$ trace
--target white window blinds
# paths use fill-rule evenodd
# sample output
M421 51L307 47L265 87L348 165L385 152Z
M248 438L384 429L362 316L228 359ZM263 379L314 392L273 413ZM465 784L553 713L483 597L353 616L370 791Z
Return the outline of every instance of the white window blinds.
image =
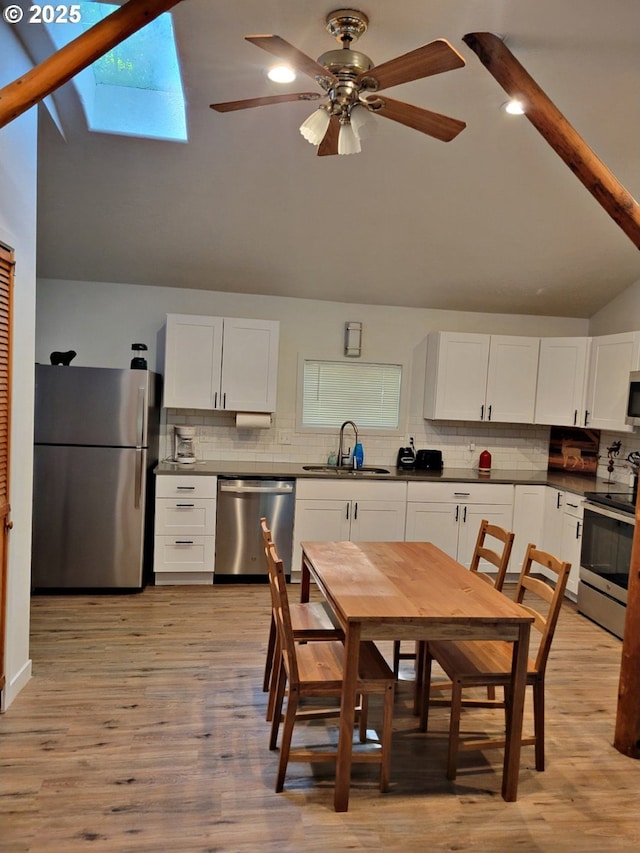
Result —
M359 428L380 429L398 429L399 419L402 366L395 364L383 364L319 361L304 361L302 421L303 426L338 427L347 419L355 420Z

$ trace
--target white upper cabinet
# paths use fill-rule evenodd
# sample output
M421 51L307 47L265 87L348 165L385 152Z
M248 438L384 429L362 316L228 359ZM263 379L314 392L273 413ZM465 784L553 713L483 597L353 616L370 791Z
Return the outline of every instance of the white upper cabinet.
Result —
M222 318L192 315L175 315L167 315L163 393L163 406L169 408L215 409L220 388L223 322Z
M585 398L587 367L590 341L589 337L552 337L541 339L540 344L535 412L535 423L563 426L583 426L585 417Z
M538 364L539 338L519 336L500 336L465 333L435 332L428 335L424 409L424 418L455 420L533 423Z
M630 332L592 338L586 400L587 420L585 425L589 427L617 431L632 431L633 427L625 422L629 388L629 372L640 369L640 332Z
M276 411L277 371L278 365L279 323L275 321L232 319L224 318L221 389L222 401L221 408L233 411L272 412Z
M424 407L424 418L474 421L481 420L485 399L490 339L488 335L445 332L432 332L428 336Z
M171 314L167 316L163 406L173 408L262 412L274 412L276 407L279 332L279 322L272 321Z
M516 423L533 423L534 413L539 345L539 338L533 337L503 336L491 336L489 367L487 381L485 420Z

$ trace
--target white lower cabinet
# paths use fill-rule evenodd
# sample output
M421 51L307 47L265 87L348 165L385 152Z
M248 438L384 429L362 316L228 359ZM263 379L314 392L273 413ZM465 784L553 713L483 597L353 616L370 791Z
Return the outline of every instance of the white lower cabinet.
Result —
M493 523L510 530L513 519L514 486L510 485L496 484L408 483L405 537L406 541L430 541L468 568L470 564L481 520L485 518Z
M544 532L545 500L548 487L544 485L516 485L514 491L514 504L513 525L512 529L515 535L509 566L513 581L521 570L529 543L533 543L537 548L542 548Z
M217 479L214 475L159 475L156 480L154 555L155 585L184 584L213 584L215 545Z
M545 489L544 533L542 549L558 557L571 563L571 570L565 591L573 597L577 596L579 577L583 519L584 511L582 497L574 493L549 487Z
M292 578L298 580L301 567L301 541L400 541L404 540L407 484L403 482L388 483L377 481L346 482L335 480L298 479L296 487L296 500L294 526L294 543L292 565Z
M565 591L572 596L577 597L580 570L580 561L584 511L582 498L572 493L567 493L563 518L561 544L561 558L571 563L571 568Z

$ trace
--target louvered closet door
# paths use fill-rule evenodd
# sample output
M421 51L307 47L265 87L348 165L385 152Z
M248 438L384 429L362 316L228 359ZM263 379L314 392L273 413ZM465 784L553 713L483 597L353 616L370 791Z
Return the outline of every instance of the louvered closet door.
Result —
M5 683L4 652L6 616L7 539L7 532L10 526L9 483L9 445L10 411L11 349L11 325L14 259L13 252L0 244L0 562L0 689L4 689Z

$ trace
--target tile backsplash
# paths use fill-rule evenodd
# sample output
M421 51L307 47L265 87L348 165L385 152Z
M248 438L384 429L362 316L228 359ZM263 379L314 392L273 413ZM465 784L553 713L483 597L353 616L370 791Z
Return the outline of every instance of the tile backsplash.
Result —
M447 422L431 422L417 417L410 425L406 436L373 436L364 431L361 436L367 465L395 466L398 448L408 444L409 436L413 436L416 448L442 449L445 467L477 469L479 455L485 448L491 452L493 469L528 470L546 470L549 440L549 428L544 426ZM330 434L295 431L295 413L273 415L271 427L266 429L237 429L233 414L170 409L165 411L166 419L162 433L161 457L170 456L174 424L194 425L198 428L197 453L200 459L218 459L304 463L326 463L329 454L337 450L338 430ZM347 437L351 445L353 436L350 431Z
M372 436L364 431L361 437L365 453L365 465L395 466L398 447L408 444L409 436L413 436L416 448L442 449L445 467L476 469L480 453L486 448L491 452L493 470L523 470L542 471L547 470L550 428L536 425L430 421L415 417L411 422L405 436ZM338 431L328 434L296 431L295 413L273 415L271 427L264 429L240 429L236 427L234 413L210 413L204 411L163 409L160 456L168 459L172 453L173 425L184 424L197 427L196 451L198 458L270 462L322 463L327 461L329 454L337 451ZM628 486L631 471L625 457L633 450L640 450L640 434L601 432L598 478L609 479L607 448L619 439L622 443L619 454L615 458L611 480ZM352 444L352 435L349 431L348 440Z

